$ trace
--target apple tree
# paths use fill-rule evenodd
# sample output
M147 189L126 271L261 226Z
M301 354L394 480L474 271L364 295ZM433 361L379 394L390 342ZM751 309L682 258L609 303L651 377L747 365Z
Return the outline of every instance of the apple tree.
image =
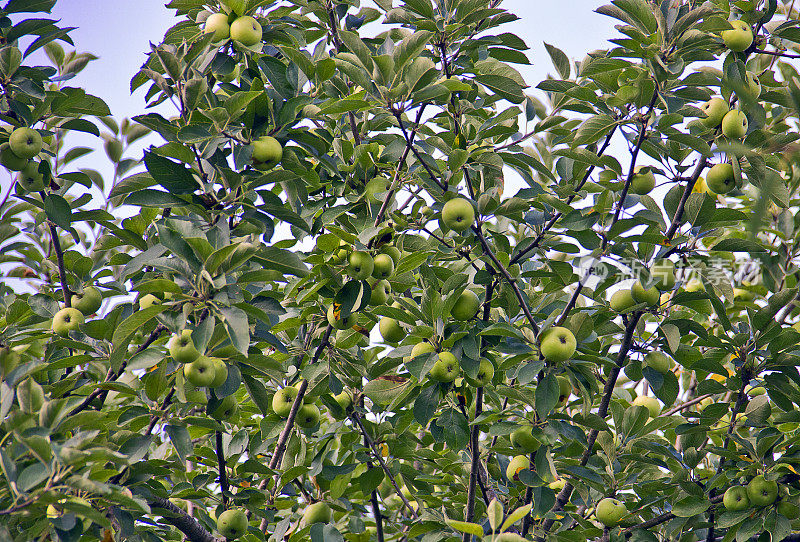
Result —
M793 3L774 0L614 0L596 11L618 22L611 44L576 61L545 43L555 75L527 84L519 68L531 62L525 42L502 26L518 18L495 0L191 0L171 0L176 23L152 46L129 88L143 98L142 113L118 124L103 101L70 81L95 57L74 49L69 29L46 17L56 0L8 0L0 10L0 162L9 174L0 209L0 541L54 540L329 541L441 540L772 541L800 539L800 362L798 210L800 94L800 16ZM110 167L82 167L102 149ZM94 138L95 147L74 145L76 131ZM149 147L137 154L128 147L146 136Z

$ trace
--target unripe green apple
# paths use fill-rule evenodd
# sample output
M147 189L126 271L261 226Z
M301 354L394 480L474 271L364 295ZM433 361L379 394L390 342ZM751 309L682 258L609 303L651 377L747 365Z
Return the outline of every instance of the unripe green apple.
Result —
M480 302L478 296L473 291L466 289L459 296L451 310L451 316L455 319L461 321L467 321L474 317L477 313L480 306Z
M506 470L506 477L511 481L519 481L518 474L522 471L530 468L530 461L527 455L516 455L509 463Z
M658 372L663 374L669 372L672 367L672 360L667 356L661 352L657 351L650 351L645 357L645 362L648 367L650 367Z
M219 533L229 540L238 539L246 533L248 525L247 515L242 509L230 509L221 513L217 520L217 529Z
M438 354L438 358L431 369L429 374L432 379L437 381L446 383L453 382L460 373L461 369L458 361L452 353L448 351L445 351Z
M666 259L662 259L655 263L651 269L651 277L655 285L659 290L664 291L670 290L674 287L676 278L674 265L672 261Z
M43 145L42 137L38 131L28 127L21 127L15 129L9 137L9 145L14 154L23 159L31 159L41 152Z
M17 182L24 192L38 192L45 189L45 183L43 174L38 171L39 163L35 161L31 160L21 170L17 177Z
M729 111L729 107L727 102L721 98L715 96L700 106L700 108L705 114L705 118L702 119L702 124L709 128L715 128L720 125L724 117Z
M494 376L495 371L494 366L490 360L486 358L481 358L479 365L478 372L475 378L471 378L467 377L467 379L473 386L482 387L490 384Z
M195 386L202 387L206 387L211 385L215 376L215 370L214 365L210 358L205 356L201 356L190 363L184 364L183 369L186 380Z
M378 280L372 285L369 304L372 306L377 306L385 304L388 300L391 289L390 283L385 280Z
M712 166L707 173L706 183L709 189L718 194L726 194L735 188L736 184L733 166L729 163L725 162Z
M732 486L726 490L723 496L723 504L728 511L738 511L747 510L750 506L750 504L746 488L742 486Z
M23 170L30 160L26 158L22 158L16 155L11 149L10 145L7 143L3 143L0 147L0 164L12 171L19 171Z
M542 444L532 434L530 426L523 426L511 433L510 438L511 444L517 449L527 454L535 452Z
M341 315L334 310L334 305L330 305L327 311L327 319L330 325L339 330L344 329L352 328L356 321L356 315L351 313L347 318L341 318Z
M147 294L139 298L139 305L141 310L147 309L153 305L158 304L162 304L162 302L159 298L152 294Z
M644 407L648 409L650 417L654 418L658 416L661 412L661 405L657 398L650 396L645 396L641 395L636 397L632 403L632 405Z
M728 48L732 51L737 52L741 52L747 50L753 42L754 37L751 27L744 21L740 20L728 21L732 29L722 31L720 35Z
M351 253L348 260L347 272L353 279L360 280L365 280L372 275L374 268L374 260L367 252L361 251L356 251Z
M353 406L353 397L351 393L347 390L343 390L342 392L334 396L334 399L341 408L346 411Z
M745 72L745 78L746 90L744 91L747 96L755 100L760 96L762 89L761 84L756 75L749 71Z
M222 359L215 357L208 357L212 362L214 366L214 379L209 387L215 388L221 386L226 382L228 375L228 367Z
M71 305L86 316L96 313L99 309L102 303L102 294L95 286L87 286L81 294L73 294L71 300Z
M60 310L54 315L51 328L53 332L60 336L65 337L69 334L69 332L77 330L80 325L84 323L84 315L76 308L67 307Z
M562 375L558 375L557 379L559 386L559 397L558 402L556 406L560 408L566 405L572 393L573 389L572 385L568 377Z
M263 31L261 26L255 18L248 16L242 16L234 20L230 27L230 36L234 41L238 42L247 47L253 46L261 41Z
M435 352L433 344L423 341L414 345L411 352L409 359L413 359L419 356Z
M406 332L396 319L388 317L382 317L379 323L379 330L382 337L387 343L398 343L406 336Z
M373 262L373 266L372 277L379 279L388 279L394 272L394 262L390 255L382 253L375 255Z
M382 177L377 177L370 180L365 186L364 191L367 201L373 204L382 204L385 196L383 193L388 193L392 185L392 180ZM382 194L382 197L377 197L376 194Z
M239 411L239 407L235 397L231 395L222 399L213 411L209 412L209 415L213 418L219 421L233 421L236 417Z
M321 415L319 408L313 404L303 404L299 409L297 413L296 422L299 427L306 428L311 428L316 426L319 422Z
M655 286L651 286L649 289L645 289L640 280L633 284L631 291L631 295L636 303L646 303L648 306L653 307L658 306L660 299L660 295L659 291Z
M283 418L287 418L291 410L291 408L298 394L298 389L292 386L287 386L276 392L273 397L272 402L272 409L277 415Z
M251 157L255 168L263 171L271 169L281 161L283 154L282 146L278 140L270 136L263 136L252 143L253 151Z
M728 112L723 119L722 124L722 132L725 137L732 139L739 139L745 136L749 126L747 117L742 111L735 109Z
M228 23L228 15L224 13L213 13L205 20L204 33L213 33L212 43L216 43L229 38L230 36L230 26Z
M450 200L445 203L442 210L442 221L446 227L456 232L462 232L470 228L475 223L475 211L471 203L467 200L463 198L458 197Z
M196 348L192 339L191 330L185 329L179 333L174 335L171 339L169 345L169 352L171 357L176 361L183 364L191 363L200 357L200 353Z
M611 297L609 301L610 307L617 312L623 312L636 305L636 302L633 297L631 289L623 289L615 292Z
M540 350L545 359L549 361L559 363L570 359L575 352L577 344L574 334L568 329L564 327L556 326L543 331L540 343Z
M395 246L390 244L386 244L381 247L380 252L389 255L392 259L396 268L402 258L402 252Z
M653 173L650 169L639 166L636 166L629 188L630 193L640 195L647 195L655 186L655 178ZM643 168L647 171L642 172Z
M303 514L301 523L305 526L312 525L316 523L330 523L332 519L332 512L329 506L323 502L317 502L306 506Z
M781 500L783 501L779 502L776 508L777 512L785 517L791 521L800 518L800 508L795 502L791 502L786 500Z
M628 514L628 510L623 502L613 498L603 498L597 505L595 512L596 519L607 527L614 527L620 523L623 517Z
M778 485L776 481L765 479L764 475L757 475L751 480L747 486L747 495L752 505L758 507L765 507L770 505L776 500L778 493Z

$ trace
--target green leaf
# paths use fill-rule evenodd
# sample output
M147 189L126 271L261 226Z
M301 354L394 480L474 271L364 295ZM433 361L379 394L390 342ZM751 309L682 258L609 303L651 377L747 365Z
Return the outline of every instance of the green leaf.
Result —
M470 435L469 425L467 420L462 413L451 408L446 410L441 414L436 423L443 431L445 441L450 448L457 451L465 449L469 441Z
M456 530L462 532L478 537L482 537L484 533L483 528L479 525L474 523L454 520L447 518L446 521L447 525Z
M501 527L500 532L505 531L515 523L529 514L532 508L532 503L519 507L509 514L509 515L503 523Z
M715 244L710 250L719 251L756 253L768 251L763 246L756 242L748 239L732 238L724 239Z
M185 426L169 424L165 426L165 430L169 437L179 456L182 461L186 461L187 457L193 453L193 444L189 432Z
M345 31L339 31L339 37L348 50L356 56L361 64L368 72L372 72L373 66L372 54L359 36L355 32Z
M191 171L184 166L152 152L145 152L144 161L146 168L156 182L172 193L177 194L189 194L194 192L198 188L198 184Z
M565 53L559 49L545 42L544 45L557 71L562 79L569 79L571 71L569 59Z
M695 516L704 512L711 506L711 502L706 499L700 499L694 495L683 499L673 505L672 512L675 516L687 518Z
M45 196L44 206L45 212L48 218L59 227L65 230L70 230L72 218L71 212L71 208L68 202L61 195L50 193Z
M548 373L542 380L537 387L535 393L535 408L540 418L545 419L556 405L559 399L560 389L557 378L554 374Z
M606 114L601 114L588 118L577 131L573 142L575 146L588 144L597 142L602 137L608 133L617 123L612 117Z
M249 322L246 313L237 307L220 307L219 312L221 316L227 332L234 347L242 354L247 354L250 343L250 335Z
M408 385L408 382L398 382L382 379L376 379L368 382L364 387L363 394L376 404L381 405L389 404L394 398L402 393Z
M435 384L423 389L415 401L413 409L414 417L423 427L427 427L429 421L433 416L439 404L439 386ZM372 383L371 381L367 386Z
M115 348L119 348L126 340L153 318L168 308L165 305L157 304L144 309L136 311L130 316L121 322L116 328L112 337L112 343Z
M85 119L72 119L60 124L61 129L79 131L89 133L99 137L100 135L99 128L91 122Z
M410 59L417 58L427 45L433 34L432 32L421 30L417 30L416 32L404 38L400 45L396 47L393 54L394 69L398 74Z
M367 281L357 280L349 280L337 293L334 298L334 303L341 304L341 318L346 318L362 309L368 305L371 294L371 289Z
M334 525L330 524L316 523L312 527L310 533L311 542L344 542L344 538Z
M487 514L491 528L495 532L503 519L504 515L504 511L503 506L496 498L493 498L487 507Z
M37 12L43 12L50 13L57 0L10 0L3 9L6 13Z
M274 246L262 247L256 255L252 259L260 263L266 268L301 277L303 277L309 274L308 268L303 263L297 254Z

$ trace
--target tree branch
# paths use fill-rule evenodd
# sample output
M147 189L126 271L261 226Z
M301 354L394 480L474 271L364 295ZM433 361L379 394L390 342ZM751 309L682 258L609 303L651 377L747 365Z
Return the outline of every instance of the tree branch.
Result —
M226 470L226 462L223 449L223 443L222 432L217 430L215 433L215 450L218 462L218 478L221 492L222 504L226 508L229 500L227 494L229 491L229 485Z
M692 175L687 184L676 211L670 226L666 234L667 240L671 240L675 234L677 230L684 211L685 205L691 193L694 186L703 170L708 165L708 159L704 156L695 168Z
M479 424L473 424L470 437L471 455L471 461L466 510L466 522L472 522L474 518L474 506L476 485L478 480L478 473L480 465L479 432ZM475 416L476 418L482 413L483 386L477 387ZM461 542L470 542L471 535L465 532Z
M63 252L56 227L50 220L47 221L57 259L57 263L60 281L64 299L64 303L66 307L71 307L71 297L72 295L68 285L65 268ZM40 192L43 202L45 198L44 192Z
M148 503L151 508L157 508L169 512L169 515L161 515L164 521L175 527L185 535L190 542L221 542L225 539L215 537L210 533L194 518L176 506L166 498L155 497Z

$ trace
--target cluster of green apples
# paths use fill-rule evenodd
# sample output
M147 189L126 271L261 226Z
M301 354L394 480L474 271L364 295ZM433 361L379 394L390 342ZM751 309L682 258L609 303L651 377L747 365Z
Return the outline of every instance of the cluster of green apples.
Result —
M649 308L657 308L661 301L661 292L667 291L674 288L676 279L674 264L669 260L663 259L653 265L650 272L650 283L647 287L641 280L637 280L629 289L625 288L614 292L609 299L609 305L612 310L622 313L640 304L644 304Z
M207 34L213 34L212 39L212 43L220 43L230 39L247 47L252 47L260 42L263 34L263 30L259 22L251 16L246 15L237 17L234 12L230 14L224 13L204 13L205 18L203 32Z
M774 480L767 479L762 473L753 477L746 486L737 485L727 489L723 496L723 504L726 510L736 512L756 508L765 508L775 504L777 513L792 521L800 518L800 508L796 499L789 496L787 487Z
M77 330L85 322L85 318L94 314L100 309L102 302L102 293L94 286L87 286L80 292L73 294L71 298L71 306L62 308L54 315L51 326L52 331L57 335L64 337L68 336L70 332Z
M43 140L41 135L37 130L27 127L20 127L12 130L7 142L0 145L0 163L9 170L19 172L17 179L17 184L23 192L38 192L44 190L46 185L44 175L39 169L40 162L33 159L43 150Z
M656 182L655 175L651 167L647 166L635 166L629 187L628 193L641 196L649 194L655 188ZM619 176L617 172L610 169L602 171L599 175L598 180L601 187L617 191L622 190L624 183L619 180ZM586 189L591 190L592 185L587 183Z

